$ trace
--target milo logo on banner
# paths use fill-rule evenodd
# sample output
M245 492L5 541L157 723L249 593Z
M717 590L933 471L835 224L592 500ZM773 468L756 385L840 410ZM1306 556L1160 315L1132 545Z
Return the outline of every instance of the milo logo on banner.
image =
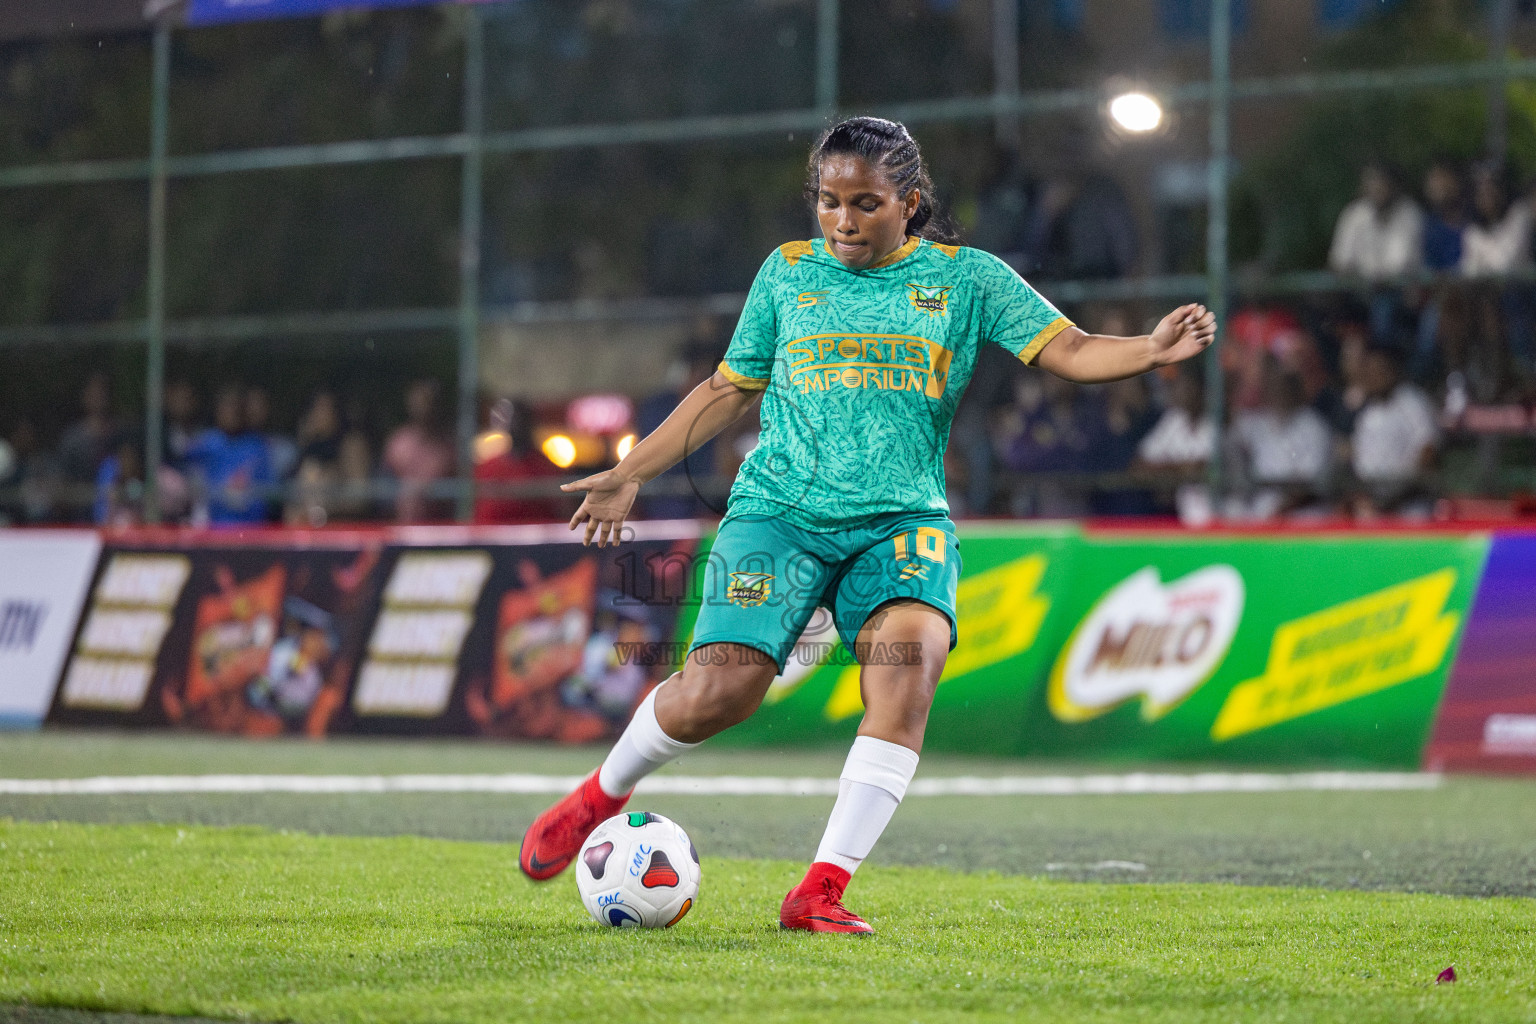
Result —
M1143 568L1106 593L1078 626L1055 663L1048 687L1048 706L1059 720L1076 723L1097 717L1138 696L1142 698L1141 717L1149 722L1164 715L1210 678L1228 653L1242 618L1246 591L1242 577L1231 565L1211 565L1165 585L1156 566Z

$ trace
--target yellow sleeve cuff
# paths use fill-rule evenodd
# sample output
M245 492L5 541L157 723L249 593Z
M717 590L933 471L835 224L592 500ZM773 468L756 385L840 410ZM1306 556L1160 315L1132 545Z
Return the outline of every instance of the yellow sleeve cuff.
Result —
M1032 364L1042 349L1053 339L1065 329L1076 326L1073 322L1065 317L1060 317L1046 327L1042 329L1018 355L1018 358L1026 364Z
M738 388L745 390L765 390L769 382L769 378L756 378L743 375L732 370L724 360L718 365L718 371L729 381Z

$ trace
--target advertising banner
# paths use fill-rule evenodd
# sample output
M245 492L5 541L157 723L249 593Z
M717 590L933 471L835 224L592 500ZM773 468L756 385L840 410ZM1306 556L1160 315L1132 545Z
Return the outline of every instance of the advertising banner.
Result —
M1064 756L1283 762L1329 760L1417 767L1481 569L1487 543L1482 537L1408 536L1325 536L1185 537L1161 538L1089 536L1074 559L1071 596L1060 604L1059 647L1026 715L1020 752Z
M1425 766L1432 769L1536 772L1536 535L1502 535L1494 537L1466 633L1425 754Z
M113 546L105 551L49 720L64 724L174 726L247 735L326 734L342 704L361 643L361 610L375 588L379 548L181 547L177 548Z
M41 723L49 708L59 674L70 645L102 544L93 531L60 531L0 530L0 727L32 727Z
M960 535L965 562L958 603L960 637L936 692L926 747L974 753L1071 757L1289 762L1327 759L1416 767L1441 694L1487 547L1483 537L1084 535L1075 530L962 527ZM808 663L792 662L759 713L730 735L749 743L814 742L853 735L861 709L857 669L830 632L814 635L815 621L801 647L815 653Z
M381 533L370 542L352 537L329 548L324 534L299 546L280 542L217 546L217 539L169 546L110 544L94 577L82 570L80 592L92 581L87 609L77 631L71 619L59 647L60 657L74 645L49 717L58 724L175 727L248 735L364 733L485 735L581 742L607 737L622 727L645 692L672 671L670 638L695 541L692 536L638 540L620 549L584 548L576 543L400 543Z
M670 643L696 543L692 537L636 540L619 548L588 548L572 542L456 548L396 547L386 549L381 565L382 587L365 617L371 624L355 684L339 719L341 728L357 732L424 732L588 742L617 734L647 691L673 671L677 645Z

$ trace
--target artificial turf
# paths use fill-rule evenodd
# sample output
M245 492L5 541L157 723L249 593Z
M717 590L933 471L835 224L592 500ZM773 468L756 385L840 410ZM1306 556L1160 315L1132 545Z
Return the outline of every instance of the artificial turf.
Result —
M908 797L876 849L871 865L930 866L1085 881L1222 882L1536 897L1536 780L1449 777L1436 789L1393 792L1214 793L1177 796ZM65 777L159 773L585 773L603 756L599 749L438 740L244 741L182 734L144 735L49 730L41 733L0 735L0 777ZM550 796L471 793L255 794L0 796L0 817L114 823L248 824L317 833L361 835L414 835L514 843ZM828 797L712 797L671 795L645 797L645 806L682 822L706 855L800 861L814 852L833 801ZM719 751L707 744L664 773L838 776L845 750ZM925 755L918 777L1099 772L1123 768ZM1164 772L1179 767L1134 765Z
M780 933L773 911L801 867L795 862L706 858L700 904L675 930L647 933L602 929L584 915L569 878L537 887L517 875L512 846L411 837L312 836L263 829L4 822L0 831L0 1002L276 1021L401 1021L731 1020L1338 1021L1536 1021L1536 919L1529 900L1190 884L1099 885L923 868L865 868L849 898L879 929L870 939ZM1452 964L1461 980L1436 986L1435 975Z

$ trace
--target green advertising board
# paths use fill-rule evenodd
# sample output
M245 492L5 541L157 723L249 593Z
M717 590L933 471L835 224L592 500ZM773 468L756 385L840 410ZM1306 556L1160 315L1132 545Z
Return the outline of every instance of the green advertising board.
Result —
M1488 548L1481 536L1086 534L1076 527L972 526L959 530L964 566L958 601L960 638L936 693L927 739L928 749L1001 755L1299 763L1329 761L1415 767L1444 685ZM721 739L747 744L799 744L848 740L862 713L856 668L821 615L760 711Z
M1265 762L1348 761L1415 767L1432 722L1487 551L1486 537L1272 536L1246 537L1092 537L1084 540L1074 557L1072 586L1061 602L1050 668L1031 695L1018 750L1024 754Z

